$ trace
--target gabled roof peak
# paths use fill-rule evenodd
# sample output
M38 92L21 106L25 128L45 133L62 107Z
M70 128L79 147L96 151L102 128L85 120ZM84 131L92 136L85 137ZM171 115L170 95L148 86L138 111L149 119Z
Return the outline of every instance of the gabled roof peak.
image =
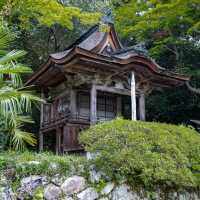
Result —
M105 50L107 49L111 49L113 53L123 48L120 42L116 32L115 29L114 24L108 23L109 29L105 31L101 29L101 23L100 23L93 26L86 32L81 36L73 43L69 46L62 52L54 53L56 54L51 54L50 56L56 59L60 59L64 56L66 56L66 53L75 47L77 47L96 53L100 54L104 54Z
M102 23L107 24L114 24L114 18L112 14L112 9L109 8L105 13L106 14L102 16L101 19Z

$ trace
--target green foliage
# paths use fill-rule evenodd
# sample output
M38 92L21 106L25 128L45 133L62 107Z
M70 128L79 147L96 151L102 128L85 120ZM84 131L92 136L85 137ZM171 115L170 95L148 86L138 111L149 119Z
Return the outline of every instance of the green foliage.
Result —
M43 200L44 198L44 188L40 187L38 187L35 191L33 197L32 196L33 200Z
M159 1L155 0L141 1L132 0L127 3L122 3L115 7L115 11L116 19L118 30L124 37L130 37L135 38L139 41L145 41L147 45L150 50L150 55L158 61L162 66L176 70L180 71L183 67L185 72L189 72L191 68L191 64L197 65L199 64L190 58L188 63L188 57L186 54L191 51L196 52L195 55L198 55L199 49L198 41L200 37L199 30L200 4L198 0L177 0ZM167 61L166 57L170 59Z
M8 20L11 20L16 17L20 20L21 28L26 29L32 28L31 26L32 24L34 28L34 24L30 23L34 20L40 25L44 25L49 27L55 24L59 24L69 29L73 29L73 18L79 19L83 24L92 24L96 23L99 19L100 15L99 13L95 13L83 12L79 8L70 6L71 7L64 6L56 0L11 0L13 1L8 1L4 6L2 10L2 15L8 18L11 18Z
M19 153L8 151L6 152L2 153L0 153L0 174L5 173L5 175L7 170L14 169L15 173L14 172L13 177L8 177L8 179L13 181L12 182L13 188L17 188L17 187L19 183L20 179L26 177L30 175L43 175L49 177L59 174L60 177L67 177L73 175L74 173L77 175L83 175L85 172L84 168L85 162L85 158L74 155L75 156L57 156L51 153L45 152L47 153L39 153L41 154L25 151L27 152ZM38 196L40 193L40 191L38 191Z
M181 126L167 124L155 123L118 119L110 122L100 123L83 132L80 137L80 141L84 144L87 151L94 153L96 153L96 158L92 162L97 168L105 173L105 175L117 181L126 180L129 184L136 185L142 185L151 188L160 185L166 187L177 187L187 188L200 186L199 178L200 172L200 136L192 129Z
M178 89L176 88L172 88L161 91L155 91L150 95L146 98L146 112L148 121L155 121L180 124L181 123L186 123L191 119L199 119L200 117L200 112L197 111L200 109L200 97L197 95L193 95L184 87L179 87Z
M22 75L33 72L30 68L19 63L18 60L25 55L25 51L16 50L8 51L9 45L13 38L9 32L6 26L2 23L0 25L0 53L1 51L0 60L0 118L2 119L1 126L1 134L8 134L11 144L14 148L21 149L24 147L25 143L27 143L31 145L35 145L36 141L32 134L28 133L22 129L23 123L32 122L26 114L31 111L31 103L34 102L43 101L39 97L35 96L31 90L27 90L23 85L21 77Z
M153 1L155 0L141 1L132 0L127 3L123 3L116 7L116 16L117 22L119 26L126 26L126 30L120 30L125 34L135 34L139 38L143 38L147 36L155 36L154 33L161 31L166 31L164 36L169 36L173 34L185 36L186 34L190 34L192 31L190 30L197 30L199 25L199 21L200 13L199 15L200 4L198 0L183 0ZM196 33L198 34L198 30Z
M106 185L106 184L105 180L101 179L97 182L99 183L96 183L92 186L95 187L96 190L99 194L101 192Z

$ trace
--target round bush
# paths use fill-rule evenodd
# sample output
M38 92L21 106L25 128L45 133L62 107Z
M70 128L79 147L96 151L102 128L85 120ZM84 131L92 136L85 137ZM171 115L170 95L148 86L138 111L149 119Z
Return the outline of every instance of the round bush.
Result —
M84 144L86 150L96 155L92 161L96 168L104 173L111 178L116 181L126 180L130 184L152 187L156 185L162 185L166 187L170 187L195 188L200 186L200 135L194 130L190 128L168 124L151 122L133 121L117 119L112 121L98 124L83 132L80 137L80 141Z

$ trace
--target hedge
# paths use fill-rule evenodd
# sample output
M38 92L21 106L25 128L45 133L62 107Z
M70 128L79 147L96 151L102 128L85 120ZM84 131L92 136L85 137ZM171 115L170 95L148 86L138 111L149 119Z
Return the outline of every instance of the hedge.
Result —
M200 186L200 135L194 129L185 127L181 125L179 126L168 124L152 122L133 121L125 120L120 118L109 122L100 123L83 132L80 137L80 142L84 144L86 150L96 155L92 162L98 170L102 171L107 176L116 181L126 180L129 184L138 185L142 185L148 187L153 187L156 185L161 185L165 187L182 188L196 188Z

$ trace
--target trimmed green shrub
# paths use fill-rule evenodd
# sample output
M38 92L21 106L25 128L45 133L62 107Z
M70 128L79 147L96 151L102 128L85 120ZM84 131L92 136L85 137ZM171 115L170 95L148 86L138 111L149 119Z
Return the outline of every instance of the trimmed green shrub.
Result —
M182 188L195 188L200 186L200 135L194 130L190 128L168 124L151 122L133 121L117 119L112 121L98 124L83 132L80 137L80 141L85 145L86 150L96 155L92 162L98 170L102 171L107 176L117 181L121 181L125 179L130 185L141 185L149 188L158 185L165 187Z

